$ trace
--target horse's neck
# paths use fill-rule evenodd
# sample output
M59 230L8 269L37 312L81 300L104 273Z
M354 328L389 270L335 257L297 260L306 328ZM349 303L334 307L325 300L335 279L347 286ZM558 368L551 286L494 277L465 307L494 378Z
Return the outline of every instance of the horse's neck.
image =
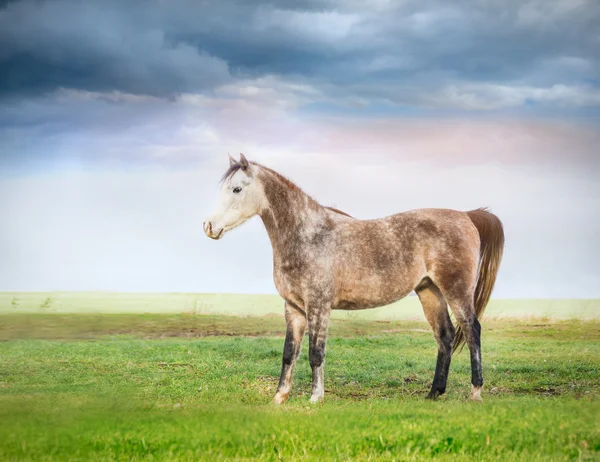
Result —
M299 188L291 187L283 180L273 173L265 173L261 179L268 204L267 208L260 214L270 239L276 256L281 254L291 247L295 247L305 240L304 236L311 227L312 221L317 222L326 216L325 209Z

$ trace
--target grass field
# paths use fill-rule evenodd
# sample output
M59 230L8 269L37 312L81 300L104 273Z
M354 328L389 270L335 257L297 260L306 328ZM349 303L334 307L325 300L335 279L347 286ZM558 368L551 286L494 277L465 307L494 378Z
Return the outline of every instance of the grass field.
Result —
M237 294L154 293L104 293L82 292L0 292L0 313L28 312L32 313L171 313L220 314L242 316L259 316L283 313L283 303L279 295ZM600 318L600 299L501 299L491 300L486 310L486 317L549 317L555 319L589 319ZM425 320L418 298L409 296L398 302L382 308L349 312L345 311L334 312L333 318L345 319L392 320L396 319Z
M399 320L378 321L355 318L335 319L332 324L326 368L326 402L310 407L310 374L305 347L295 374L295 386L290 402L281 408L269 404L278 381L285 321L278 315L242 317L186 314L74 314L18 312L0 314L0 460L211 460L256 458L266 460L428 460L434 457L444 460L600 460L600 322L530 318L483 320L483 343L485 390L483 404L468 402L470 371L466 351L453 358L448 391L437 403L424 401L435 365L436 348L429 327L421 321Z

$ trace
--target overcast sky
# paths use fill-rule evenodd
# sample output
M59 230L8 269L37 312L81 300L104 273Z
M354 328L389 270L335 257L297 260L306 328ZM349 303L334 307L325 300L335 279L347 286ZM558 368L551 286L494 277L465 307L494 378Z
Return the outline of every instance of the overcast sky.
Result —
M16 1L0 2L0 290L107 290L130 291L273 292L271 247L258 217L216 242L205 237L200 224L215 204L218 179L228 165L227 153L244 155L284 173L323 204L336 206L359 218L373 218L420 207L443 207L465 210L488 205L505 223L506 249L495 295L501 297L600 297L600 10L595 0L475 1L234 1Z

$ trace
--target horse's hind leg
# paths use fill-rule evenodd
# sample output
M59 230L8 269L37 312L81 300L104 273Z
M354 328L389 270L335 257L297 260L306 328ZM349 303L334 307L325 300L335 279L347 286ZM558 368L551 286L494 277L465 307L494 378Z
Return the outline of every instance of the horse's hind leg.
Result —
M273 400L276 404L283 404L288 400L292 385L292 379L294 366L300 351L302 341L305 333L307 322L305 314L294 306L286 302L285 309L285 317L287 325L287 329L283 353L282 368L280 379L276 394Z
M446 292L445 296L458 324L464 333L465 339L470 352L472 379L472 389L470 399L477 401L481 401L481 393L483 385L481 351L481 326L477 318L474 305L472 292L461 296L455 296L450 297Z
M431 399L435 399L445 392L451 359L455 330L449 316L446 300L438 288L432 283L424 288L416 288L417 294L422 304L425 315L433 330L438 346L438 352L436 368L431 390L426 398Z

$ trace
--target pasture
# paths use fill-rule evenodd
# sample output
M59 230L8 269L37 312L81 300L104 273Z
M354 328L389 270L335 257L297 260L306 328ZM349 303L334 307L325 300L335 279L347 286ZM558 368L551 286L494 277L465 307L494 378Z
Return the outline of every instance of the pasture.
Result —
M281 408L270 404L279 377L285 327L280 300L274 296L90 294L1 294L0 307L0 460L213 460L254 458L264 460L428 460L434 457L444 460L598 460L600 453L600 324L597 315L598 301L493 301L483 320L484 403L467 402L470 389L470 368L466 349L453 358L447 393L436 402L425 401L435 366L436 345L414 297L404 300L393 317L384 313L394 307L334 315L329 339L325 381L325 403L309 406L310 374L305 343L296 371L291 400Z

